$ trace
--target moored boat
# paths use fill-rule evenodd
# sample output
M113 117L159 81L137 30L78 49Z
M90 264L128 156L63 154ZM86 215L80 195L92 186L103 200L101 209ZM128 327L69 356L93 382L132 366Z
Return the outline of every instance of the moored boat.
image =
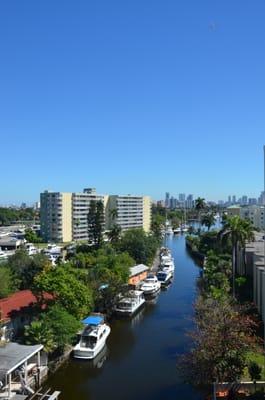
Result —
M80 335L80 339L78 343L73 350L73 357L81 359L94 359L100 352L105 346L106 340L109 335L111 330L109 326L105 322L103 315L91 315L82 321L84 328Z
M156 275L152 274L149 274L141 286L141 289L144 293L144 295L152 295L156 293L160 290L161 286L161 282L157 279Z
M134 314L144 305L145 301L144 294L142 290L131 290L126 293L126 295L120 297L114 310L117 315L124 316L131 316Z
M161 286L165 286L169 284L173 276L173 273L167 270L162 270L157 273L157 279L161 282Z

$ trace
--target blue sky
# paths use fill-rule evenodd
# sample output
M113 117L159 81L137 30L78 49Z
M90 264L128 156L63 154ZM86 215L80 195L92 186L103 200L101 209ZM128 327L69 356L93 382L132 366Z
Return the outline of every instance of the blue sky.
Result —
M265 141L265 50L265 5L264 0L111 0L44 0L3 0L0 4L0 126L1 168L0 203L34 201L42 190L77 191L88 186L94 186L102 193L144 193L158 199L167 191L175 195L180 192L192 193L216 200L231 194L257 196L263 185L263 145Z

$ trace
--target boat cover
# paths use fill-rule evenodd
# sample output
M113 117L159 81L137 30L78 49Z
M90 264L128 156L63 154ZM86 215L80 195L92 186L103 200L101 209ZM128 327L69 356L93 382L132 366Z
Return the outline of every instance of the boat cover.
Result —
M104 318L100 316L89 316L83 320L82 323L86 325L98 325L103 322Z

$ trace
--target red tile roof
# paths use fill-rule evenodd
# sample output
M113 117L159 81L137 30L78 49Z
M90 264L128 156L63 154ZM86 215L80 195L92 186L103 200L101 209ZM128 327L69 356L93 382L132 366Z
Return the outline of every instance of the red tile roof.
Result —
M10 296L6 298L0 300L0 304L1 318L6 319L10 317L12 312L19 312L22 308L31 306L37 303L37 299L34 295L30 290L23 290L18 292L17 292ZM50 298L49 294L46 298Z

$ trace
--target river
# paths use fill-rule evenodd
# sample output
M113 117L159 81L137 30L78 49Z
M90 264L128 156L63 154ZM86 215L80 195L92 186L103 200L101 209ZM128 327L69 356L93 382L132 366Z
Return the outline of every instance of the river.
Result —
M182 384L176 368L176 361L179 354L183 353L188 349L189 340L185 333L192 327L192 306L196 293L196 280L199 275L199 269L187 252L185 246L185 237L181 235L168 237L166 245L170 248L175 260L175 272L174 281L168 289L161 292L155 304L148 304L131 320L114 320L111 325L112 330L107 343L107 348L93 363L85 361L69 360L53 375L49 379L47 385L53 389L61 391L61 400L104 400L108 399L123 400L187 400L200 400L204 397L189 385Z

